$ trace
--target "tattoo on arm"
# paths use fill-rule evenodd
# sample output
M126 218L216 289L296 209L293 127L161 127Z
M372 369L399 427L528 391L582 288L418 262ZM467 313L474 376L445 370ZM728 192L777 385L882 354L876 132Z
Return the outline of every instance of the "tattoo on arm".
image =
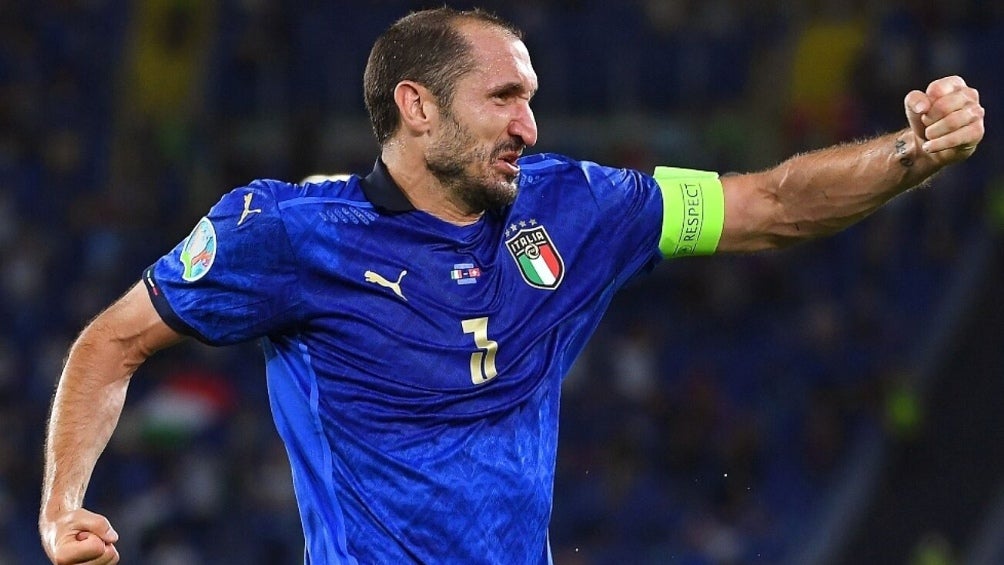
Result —
M902 166L908 168L912 166L914 162L909 156L907 156L906 142L901 139L897 139L895 143L895 154L900 157L899 161Z

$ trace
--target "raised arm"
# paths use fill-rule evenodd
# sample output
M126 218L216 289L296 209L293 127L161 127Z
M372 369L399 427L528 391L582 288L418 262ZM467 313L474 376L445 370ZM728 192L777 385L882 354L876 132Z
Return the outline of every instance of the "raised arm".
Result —
M909 128L862 142L850 143L795 156L772 169L758 173L728 176L721 179L725 197L725 217L723 233L718 248L718 252L742 252L774 248L807 239L835 233L860 220L897 195L921 183L945 166L969 158L983 137L985 113L976 90L967 86L961 77L953 76L933 81L925 91L913 90L904 99Z
M130 379L138 367L154 352L179 341L182 337L164 323L152 305L144 285L139 283L92 321L83 331L71 348L53 400L45 450L45 469L39 523L42 544L49 558L56 564L84 563L101 565L119 562L114 544L118 536L105 518L82 508L84 495L97 459L104 449L119 419Z

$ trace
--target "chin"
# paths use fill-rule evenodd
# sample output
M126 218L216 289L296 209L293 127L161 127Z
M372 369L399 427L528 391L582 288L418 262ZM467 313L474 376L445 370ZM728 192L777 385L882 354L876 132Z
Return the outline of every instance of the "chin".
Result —
M472 208L482 210L498 210L506 207L512 204L515 200L518 192L515 180L511 181L499 181L489 184L487 183L483 184L481 190L476 193L468 193L468 202Z
M503 177L496 182L494 191L500 195L507 194L514 198L518 190L518 174L511 177L507 175Z
M498 201L500 205L499 207L504 207L513 204L518 194L517 182L513 181L502 186L498 192Z

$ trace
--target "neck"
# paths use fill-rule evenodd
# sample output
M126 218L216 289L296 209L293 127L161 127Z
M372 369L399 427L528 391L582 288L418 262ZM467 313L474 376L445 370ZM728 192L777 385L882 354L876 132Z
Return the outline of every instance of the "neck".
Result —
M479 220L483 215L483 211L470 211L462 203L457 201L451 190L444 186L427 167L420 151L408 150L403 142L391 141L382 149L381 157L391 177L415 208L454 225L469 225Z

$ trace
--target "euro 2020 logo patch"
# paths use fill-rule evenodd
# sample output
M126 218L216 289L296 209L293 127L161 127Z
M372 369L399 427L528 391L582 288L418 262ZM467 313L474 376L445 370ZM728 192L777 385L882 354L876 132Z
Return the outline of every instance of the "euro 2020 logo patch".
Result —
M185 281L192 282L199 280L209 271L213 264L217 253L217 238L213 224L208 218L203 217L198 223L186 240L181 251L180 257L184 270L182 277Z
M557 289L564 277L564 266L563 261L546 230L543 226L537 226L529 229L521 229L514 235L506 241L506 246L519 268L525 282L531 286L542 289L550 290Z

